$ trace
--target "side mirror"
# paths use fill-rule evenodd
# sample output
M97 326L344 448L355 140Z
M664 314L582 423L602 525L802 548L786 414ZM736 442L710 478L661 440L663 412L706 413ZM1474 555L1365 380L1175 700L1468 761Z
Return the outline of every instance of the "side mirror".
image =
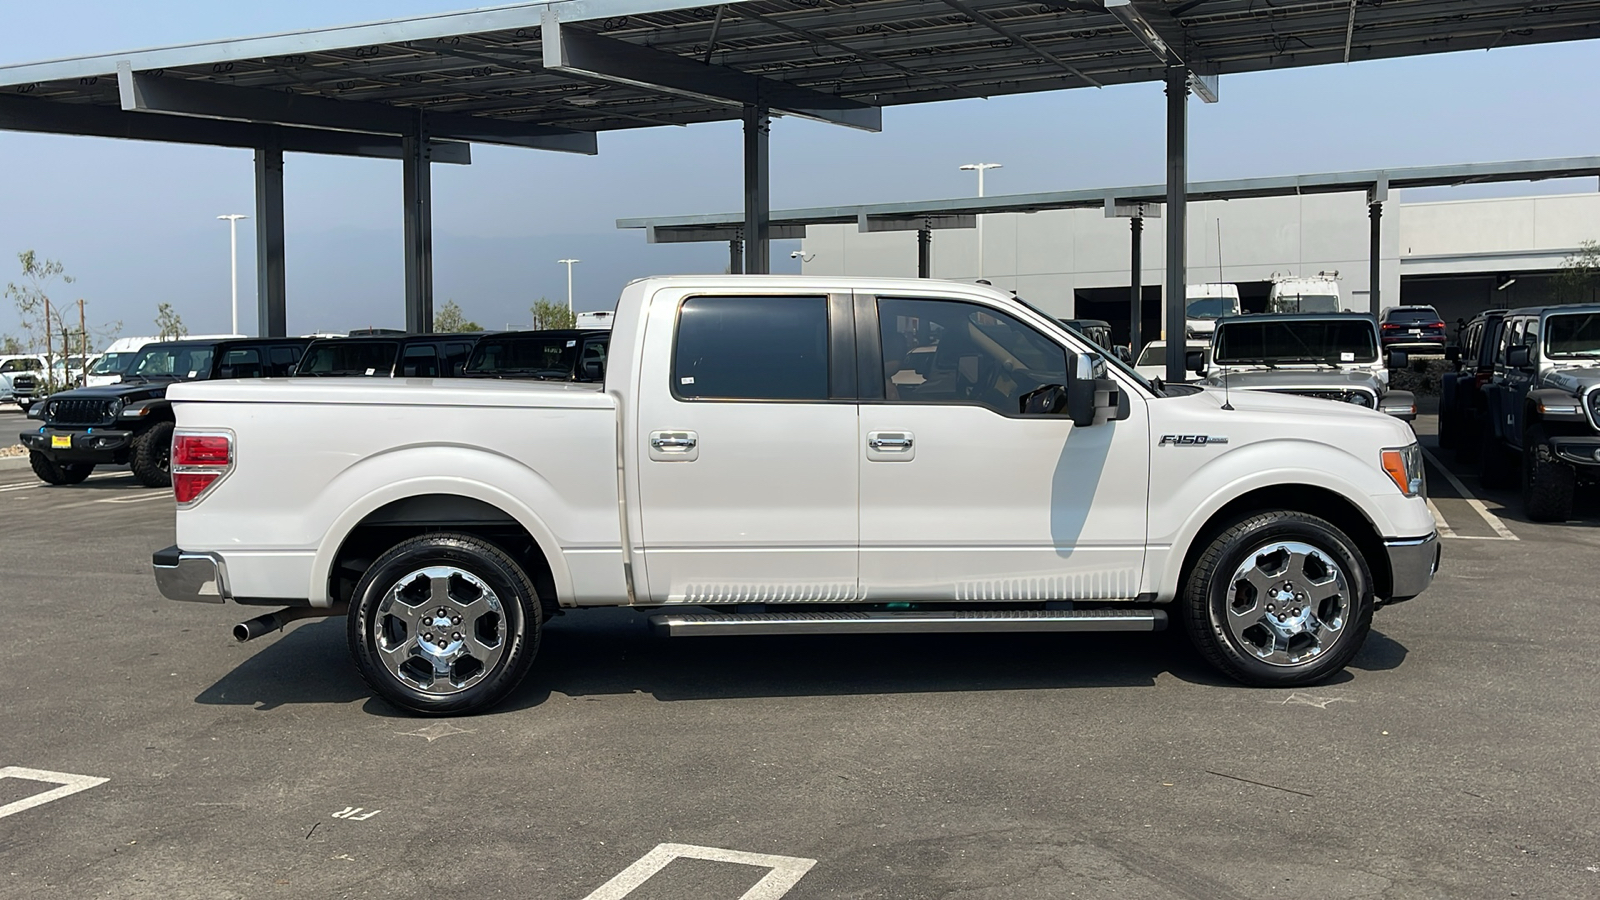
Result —
M1507 363L1511 368L1524 369L1531 368L1532 362L1530 349L1526 346L1517 346L1509 349L1507 357Z
M1204 375L1206 370L1205 359L1205 352L1201 350L1190 350L1185 352L1185 370L1198 375Z
M585 360L582 365L582 380L591 382L602 381L604 378L604 363L598 360Z
M1454 346L1448 346L1445 351L1445 357L1448 362L1453 363L1460 363L1462 356L1462 352L1460 347Z
M1399 350L1390 350L1387 354L1386 364L1389 369L1402 369L1408 366L1409 362L1409 356L1405 351Z
M1078 427L1089 427L1099 421L1124 419L1130 414L1130 403L1114 379L1108 378L1104 360L1093 354L1081 353L1069 356L1069 383L1067 387L1067 413Z

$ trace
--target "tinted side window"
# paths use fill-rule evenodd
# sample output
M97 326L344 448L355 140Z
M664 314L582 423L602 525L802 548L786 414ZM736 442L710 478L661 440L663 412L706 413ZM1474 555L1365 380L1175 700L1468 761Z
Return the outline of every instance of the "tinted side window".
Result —
M439 373L439 362L435 347L431 345L412 345L405 348L401 366L401 377L437 377Z
M828 314L826 297L697 297L686 300L679 311L672 381L672 388L681 399L821 401L828 399Z
M1021 396L1047 384L1066 384L1066 349L1013 318L980 305L954 301L878 299L878 307L886 396L889 401L928 403L975 403L1007 415L1019 414Z
M225 351L218 372L218 378L257 378L263 375L259 352L253 348L240 348Z

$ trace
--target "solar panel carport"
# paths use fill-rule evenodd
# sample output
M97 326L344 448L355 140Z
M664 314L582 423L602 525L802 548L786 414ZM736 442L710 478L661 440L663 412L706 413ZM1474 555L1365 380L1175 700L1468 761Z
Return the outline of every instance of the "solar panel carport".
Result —
M282 189L284 151L403 159L407 327L425 331L431 322L430 164L467 162L472 141L578 153L597 152L597 131L742 118L745 150L744 270L764 272L768 262L767 137L769 115L798 115L875 131L881 106L1162 80L1168 85L1168 282L1183 284L1183 206L1186 181L1186 98L1191 89L1214 101L1221 74L1600 37L1600 0L1536 4L1512 0L765 0L704 4L669 0L558 0L344 27L0 67L0 129L250 147L256 154L258 290L260 333L281 335L285 328Z

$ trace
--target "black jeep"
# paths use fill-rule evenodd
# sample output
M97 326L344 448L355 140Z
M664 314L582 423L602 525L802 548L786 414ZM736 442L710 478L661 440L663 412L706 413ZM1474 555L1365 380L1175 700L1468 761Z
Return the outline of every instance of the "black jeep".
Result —
M28 418L40 420L37 429L20 434L20 441L28 450L33 470L42 481L56 486L83 482L98 464L128 464L141 484L151 487L170 487L169 459L174 420L171 404L165 399L168 386L179 381L287 376L310 341L298 338L270 338L266 339L188 340L152 343L141 349L118 384L81 388L54 394L30 408Z
M1445 349L1446 359L1454 368L1441 376L1438 439L1440 448L1453 449L1458 460L1469 461L1476 459L1480 449L1479 436L1486 424L1487 400L1483 389L1492 377L1506 309L1491 309L1480 313L1458 331L1455 342Z
M463 373L464 377L526 379L585 382L603 382L611 332L607 330L580 329L507 332L486 336L478 342Z
M392 333L381 329L365 329L361 334L348 337L319 339L312 342L292 374L303 377L453 377L459 375L480 333L421 334Z
M1482 479L1488 486L1511 486L1518 481L1519 461L1525 512L1531 520L1558 521L1570 518L1577 481L1600 479L1600 305L1569 305L1513 310L1506 314L1495 358L1493 376L1485 388L1487 414L1482 435Z

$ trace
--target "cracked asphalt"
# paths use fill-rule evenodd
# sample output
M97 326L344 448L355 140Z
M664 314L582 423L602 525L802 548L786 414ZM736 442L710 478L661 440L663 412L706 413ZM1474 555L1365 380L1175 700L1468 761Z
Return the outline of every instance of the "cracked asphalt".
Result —
M576 612L551 622L535 672L503 708L473 719L415 720L370 697L347 659L342 621L313 620L241 646L227 632L249 610L163 601L149 576L149 553L172 542L171 501L112 468L71 489L36 486L28 469L0 463L4 593L0 597L0 766L109 779L77 793L6 814L54 784L0 776L0 898L486 897L584 900L662 843L815 860L784 898L1150 898L1475 898L1600 896L1600 728L1596 725L1600 498L1587 493L1573 523L1529 524L1513 492L1478 494L1519 540L1484 540L1496 533L1442 477L1430 478L1437 506L1461 537L1447 541L1442 575L1423 598L1379 613L1371 639L1345 675L1311 690L1245 689L1217 678L1171 635L1063 635L655 639L631 611ZM735 900L770 870L688 853L626 893L628 900ZM4 413L0 428L17 431L22 417Z

